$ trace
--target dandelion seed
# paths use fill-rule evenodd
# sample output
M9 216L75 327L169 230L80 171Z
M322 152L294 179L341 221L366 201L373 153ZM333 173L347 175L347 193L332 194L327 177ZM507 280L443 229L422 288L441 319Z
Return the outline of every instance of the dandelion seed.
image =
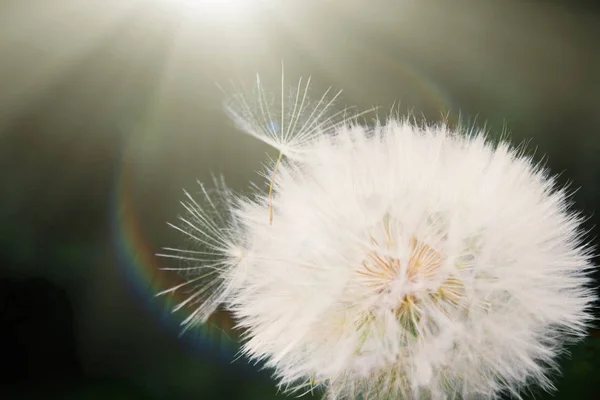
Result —
M190 325L205 321L218 303L231 312L244 334L243 354L272 368L282 390L303 393L322 387L328 399L498 398L502 392L518 397L531 383L552 391L550 375L557 367L555 360L565 344L583 338L592 318L590 309L596 295L589 287L592 254L580 231L581 216L570 210L568 192L557 187L550 174L504 142L494 147L481 133L466 132L441 124L429 126L398 118L377 122L373 128L346 118L335 123L323 113L329 103L321 100L308 112L306 90L301 81L292 96L292 107L282 106L278 116L257 81L259 96L252 106L246 97L238 97L228 112L247 133L278 149L281 153L267 177L269 190L253 199L235 197L231 191L221 189L225 215L205 190L203 206L189 197L184 206L188 214L178 227L198 246L198 253L178 251L175 255L193 264L186 269L192 289L188 302L199 304L197 314L185 322Z

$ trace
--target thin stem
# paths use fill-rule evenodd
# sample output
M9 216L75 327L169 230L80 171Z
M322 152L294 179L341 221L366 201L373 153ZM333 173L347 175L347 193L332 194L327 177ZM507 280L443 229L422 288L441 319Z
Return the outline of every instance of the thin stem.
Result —
M269 193L269 224L272 225L273 215L274 211L273 204L273 198L274 182L277 171L283 155L284 154L280 152L276 162L270 184Z

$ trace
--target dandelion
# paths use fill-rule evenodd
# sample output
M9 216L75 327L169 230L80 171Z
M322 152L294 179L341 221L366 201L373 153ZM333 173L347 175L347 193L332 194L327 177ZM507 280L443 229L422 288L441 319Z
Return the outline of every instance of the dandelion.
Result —
M426 125L407 118L391 118L369 126L347 116L337 119L325 116L331 102L307 103L307 88L300 84L288 95L282 90L282 108L276 113L259 85L257 107L250 107L246 97L236 97L228 106L229 114L249 134L280 150L280 155L265 175L269 187L252 198L237 196L221 185L225 216L205 191L205 205L191 199L184 205L190 217L178 226L199 248L197 255L211 255L208 259L175 250L174 257L190 258L198 273L189 275L190 301L198 301L196 316L186 321L187 326L202 322L220 305L231 312L243 334L242 354L272 369L281 389L301 394L321 388L328 399L407 399L498 398L503 392L517 397L532 384L553 391L552 373L557 370L556 358L566 345L583 337L592 319L591 307L596 295L589 287L592 254L580 229L582 217L571 210L568 192L543 168L504 141L493 146L482 132L465 132L444 124Z

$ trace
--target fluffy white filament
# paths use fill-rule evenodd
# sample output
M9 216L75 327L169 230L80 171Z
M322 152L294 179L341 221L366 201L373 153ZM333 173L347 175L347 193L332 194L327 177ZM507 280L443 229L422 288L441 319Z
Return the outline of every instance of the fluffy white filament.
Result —
M505 143L491 145L481 133L462 132L443 125L423 125L407 119L392 119L369 126L347 119L324 116L330 102L309 103L301 82L290 96L281 95L287 105L274 111L262 91L254 109L243 96L230 103L229 113L244 130L283 152L266 175L271 191L252 198L236 197L221 185L222 208L205 191L203 203L190 199L185 205L188 215L178 227L189 236L197 250L175 251L172 256L191 260L190 301L198 304L187 325L205 321L219 304L231 312L244 333L243 353L273 369L282 389L302 392L321 386L329 399L412 399L497 398L503 391L517 397L530 383L552 390L549 373L556 369L555 359L565 344L582 337L591 319L590 307L595 295L588 287L591 253L579 230L581 218L568 209L568 196L543 169Z

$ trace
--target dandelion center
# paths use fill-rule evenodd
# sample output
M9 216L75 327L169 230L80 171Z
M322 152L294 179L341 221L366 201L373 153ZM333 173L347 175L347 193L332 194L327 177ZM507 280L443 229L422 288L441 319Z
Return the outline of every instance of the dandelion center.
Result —
M371 246L365 259L357 272L362 285L368 288L374 294L382 297L382 301L377 305L392 312L405 330L417 336L424 306L431 304L448 316L451 308L460 308L464 294L464 283L456 276L443 276L442 267L446 259L445 254L413 235L408 241L408 255L403 263L400 255L399 240L393 236L390 218L386 216L383 222L384 240L377 240L372 234L370 238Z

